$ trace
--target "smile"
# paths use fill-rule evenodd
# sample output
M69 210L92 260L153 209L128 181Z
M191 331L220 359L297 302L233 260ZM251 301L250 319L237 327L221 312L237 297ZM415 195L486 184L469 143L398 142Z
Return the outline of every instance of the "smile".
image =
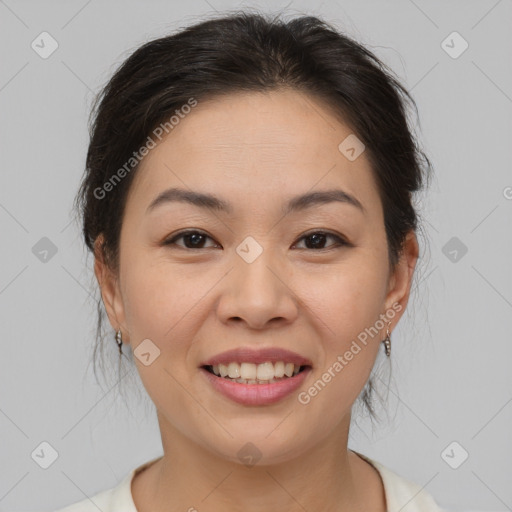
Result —
M269 362L259 364L230 362L229 364L209 365L200 368L201 372L216 391L236 402L246 405L265 405L274 403L289 395L299 387L311 370L310 366L301 366L279 361L275 363Z
M223 378L234 380L239 383L256 384L263 384L275 382L277 379L289 378L304 370L305 366L298 365L293 363L287 363L280 361L273 363L269 361L261 364L257 364L246 362L241 363L233 362L226 364L210 365L205 367L214 374Z

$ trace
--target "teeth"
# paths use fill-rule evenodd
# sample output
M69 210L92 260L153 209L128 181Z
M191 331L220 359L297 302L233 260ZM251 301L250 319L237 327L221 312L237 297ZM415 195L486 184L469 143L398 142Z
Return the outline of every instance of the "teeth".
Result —
M274 377L275 372L273 363L269 362L264 363L260 364L257 367L257 380L269 380Z
M236 362L232 362L227 365L221 364L212 366L213 373L219 376L232 379L240 383L256 384L257 383L270 383L275 381L275 379L280 379L284 377L291 377L298 374L301 366L280 361L275 363L269 362L258 364L243 362L240 364Z
M285 366L285 374L287 377L291 377L293 374L294 365L291 363L287 363Z
M242 378L244 379L251 380L255 380L257 377L261 379L261 375L258 375L257 368L255 364L246 363L242 363L240 366L240 373Z
M280 378L284 376L284 372L285 366L283 362L281 361L274 363L275 374L275 378Z
M240 366L238 363L232 362L234 363L229 363L228 368L228 376L231 378L240 378Z

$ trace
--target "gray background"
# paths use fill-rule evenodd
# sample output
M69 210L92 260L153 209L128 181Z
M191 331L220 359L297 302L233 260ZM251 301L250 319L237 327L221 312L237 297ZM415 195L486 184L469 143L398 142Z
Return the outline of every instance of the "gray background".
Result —
M249 5L274 12L286 7L289 14L319 14L364 43L392 68L412 92L419 106L421 140L435 167L436 177L427 195L419 200L426 236L415 291L408 310L393 335L392 376L387 408L389 421L374 429L364 417L352 427L350 445L424 487L448 510L512 511L512 384L511 380L512 240L511 114L512 110L511 1L326 1L316 4L303 1L237 3L219 0L161 1L0 1L0 33L2 64L0 71L0 142L1 146L0 223L2 242L0 274L1 353L0 366L0 511L52 510L116 485L132 468L162 453L154 410L147 400L137 375L130 374L116 385L116 364L111 367L112 381L99 387L90 366L95 323L92 259L86 257L77 225L72 222L71 205L82 172L87 144L87 117L93 96L122 60L141 43L202 19L206 14ZM43 30L49 32L60 46L45 60L30 47ZM467 50L455 59L448 55L441 43L455 30L470 44ZM30 455L46 440L59 454L49 469L42 469ZM40 252L49 245L46 236L58 250L54 255ZM127 389L128 407L119 398L119 388ZM454 52L460 49L461 41L447 39ZM460 463L465 450L470 456L457 470L449 466ZM115 362L114 349L105 356Z

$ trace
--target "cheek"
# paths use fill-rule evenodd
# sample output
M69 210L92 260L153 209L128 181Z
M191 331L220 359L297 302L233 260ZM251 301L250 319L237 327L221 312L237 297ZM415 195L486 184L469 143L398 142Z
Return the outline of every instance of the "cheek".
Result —
M183 384L190 377L185 363L190 346L190 340L194 338L194 321L198 322L195 306L205 291L204 287L195 287L192 282L169 265L155 265L154 261L135 256L126 258L126 268L130 270L124 275L124 284L123 295L127 325L130 330L132 350L136 350L137 346L144 340L149 339L157 348L149 347L151 362L147 365L134 354L134 361L145 389L158 410L172 414L172 424L185 434L190 428L188 418L200 415L200 408L194 398L184 391Z
M146 338L154 339L162 350L167 340L175 340L174 346L178 346L182 333L183 328L187 323L187 317L193 316L194 306L199 302L204 286L194 286L197 282L188 278L180 270L169 265L157 265L145 257L132 257L128 257L126 263L127 271L123 277L124 286L123 297L126 320L129 330L137 341Z
M385 263L373 257L362 258L358 257L334 268L328 273L324 271L317 275L304 275L300 284L301 296L312 313L322 321L327 337L342 348L349 338L355 337L362 330L374 324L382 310L387 284L385 269Z
M186 381L194 370L202 344L198 341L198 334L211 312L212 305L209 301L209 295L225 273L225 269L209 269L205 266L201 270L199 265L172 264L167 260L160 260L139 254L127 259L126 266L129 270L124 277L124 289L123 294L126 321L130 334L131 346L134 351L142 340L150 339L161 353L152 365L151 370L139 364L139 371L150 395L157 401L160 390L169 379L169 372L181 382Z
M316 410L315 414L327 415L333 421L343 415L358 396L369 377L379 348L381 339L379 317L383 310L387 281L385 254L380 254L376 251L360 251L354 258L339 266L330 275L313 286L314 279L310 277L305 283L303 291L308 294L307 304L319 330L319 336L322 341L321 362L317 370L315 384L307 391L309 397L314 404L311 408Z

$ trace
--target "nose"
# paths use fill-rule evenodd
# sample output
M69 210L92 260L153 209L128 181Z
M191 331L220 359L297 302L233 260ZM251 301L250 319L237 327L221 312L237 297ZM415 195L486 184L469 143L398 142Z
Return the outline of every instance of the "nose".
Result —
M271 255L269 251L264 250L256 260L249 263L235 254L234 266L222 281L219 291L220 295L217 302L217 314L222 323L245 323L250 329L261 329L268 328L271 324L280 325L285 325L294 321L298 313L298 300L293 291L289 272L285 271L283 266L278 265Z

